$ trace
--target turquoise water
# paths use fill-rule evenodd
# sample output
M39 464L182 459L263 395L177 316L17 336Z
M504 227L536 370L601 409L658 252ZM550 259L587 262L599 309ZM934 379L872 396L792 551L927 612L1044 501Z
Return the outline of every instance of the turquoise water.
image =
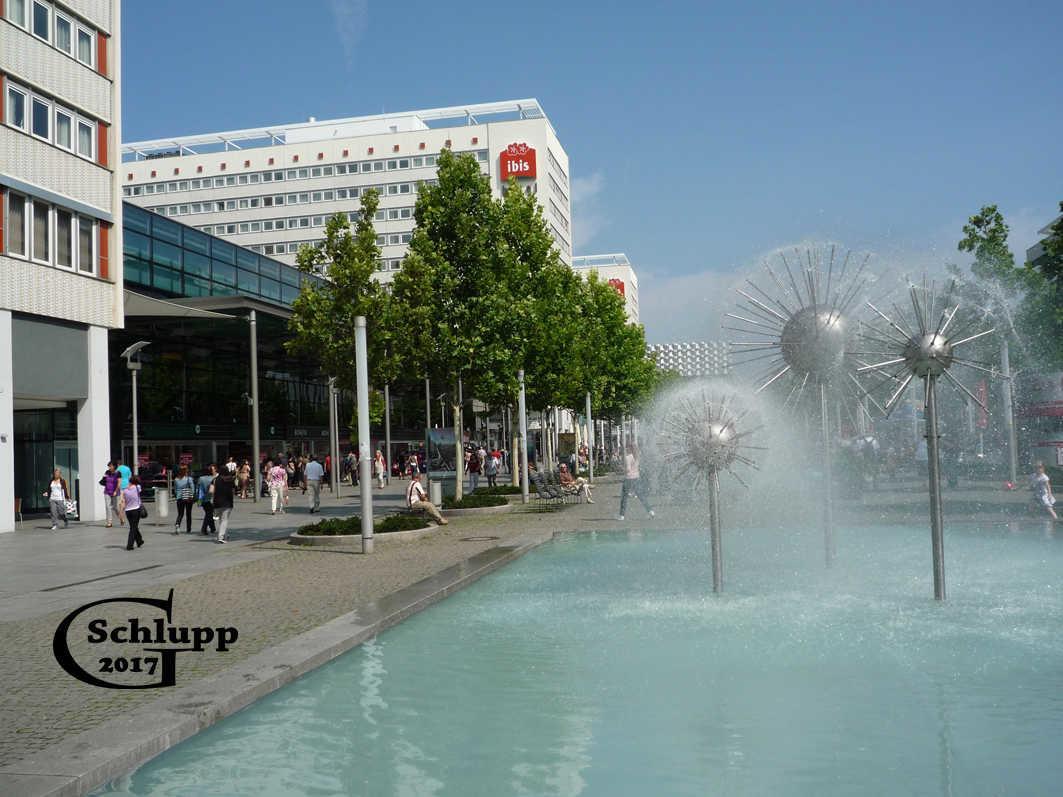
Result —
M451 795L462 797L517 795L937 795L1058 794L1063 788L1063 542L1034 523L1017 529L950 526L946 538L950 601L942 606L931 599L929 534L924 528L882 527L842 530L836 568L824 571L817 531L730 530L725 533L726 595L713 598L705 532L603 533L560 538L169 751L99 793L146 795Z

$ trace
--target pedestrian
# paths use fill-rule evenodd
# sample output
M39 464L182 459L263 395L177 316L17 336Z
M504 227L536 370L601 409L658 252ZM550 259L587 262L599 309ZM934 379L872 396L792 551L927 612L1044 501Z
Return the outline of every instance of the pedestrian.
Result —
M629 496L633 494L638 498L651 518L656 516L644 493L644 486L640 477L638 449L634 443L628 443L624 459L625 477L622 484L621 502L617 519L621 521L625 520L626 508Z
M231 515L233 511L236 486L236 473L228 467L214 479L210 487L213 508L218 514L218 519L216 543L223 544L227 542L226 537Z
M414 511L422 511L429 515L438 525L448 525L448 521L443 517L437 507L427 499L427 495L417 475L412 475L406 491L406 503L408 508Z
M52 477L47 489L43 494L49 501L49 506L52 525L50 530L56 530L61 518L66 529L69 525L66 514L66 502L71 499L67 483L62 477L60 469L53 469Z
M185 519L186 534L191 534L192 508L195 502L196 483L194 479L190 476L187 465L181 465L178 472L178 477L174 483L175 494L178 513L173 534L179 534L182 520Z
M1050 478L1047 474L1043 462L1036 462L1035 467L1035 473L1029 478L1034 501L1037 506L1044 509L1053 520L1059 520L1054 507L1056 500L1052 492Z
M357 474L357 458L355 453L353 450L349 450L345 460L346 471L352 486L357 486L358 475Z
M278 511L283 515L286 502L287 472L283 466L269 462L267 466L267 480L269 487L269 493L271 501L271 514L275 515Z
M373 466L375 475L378 482L378 489L383 489L385 485L385 479L387 468L383 454L381 450L376 449Z
M208 467L207 472L198 479L197 486L197 497L204 512L200 533L205 536L216 533L214 518L214 509L211 488L218 474L218 466L212 462Z
M332 461L331 454L326 454L324 461L323 483L329 487L331 491L331 475Z
M126 551L130 551L137 547L143 546L144 541L139 529L139 522L146 514L141 501L141 487L139 478L135 475L131 475L127 486L121 490L120 507L129 523Z
M474 494L478 486L480 477L482 470L482 461L477 451L467 452L468 458L466 465L469 478L470 492Z
M582 495L587 501L587 503L593 504L590 486L586 479L582 477L574 477L566 464L562 463L559 467L559 482L563 492L575 495Z
M118 509L121 477L116 468L117 463L111 460L107 465L106 471L99 483L103 488L105 500L106 516L106 527L110 529L113 525L113 519L117 516L120 523L124 523L123 517Z
M238 469L238 480L240 496L241 499L247 499L250 483L251 469L248 460L245 459L240 465Z
M297 461L296 470L296 477L297 483L300 488L303 495L305 495L307 491L306 476L306 466L308 462L306 455L301 455Z
M495 450L487 454L483 469L488 483L488 487L495 487L500 465L499 451Z
M116 469L119 474L120 478L119 490L123 490L128 486L132 473L129 467L123 464L121 460L116 460Z
M310 513L312 514L320 510L320 500L321 480L324 475L324 468L317 460L315 455L311 454L304 472L305 476L304 493L309 489L309 496L308 501L310 505Z

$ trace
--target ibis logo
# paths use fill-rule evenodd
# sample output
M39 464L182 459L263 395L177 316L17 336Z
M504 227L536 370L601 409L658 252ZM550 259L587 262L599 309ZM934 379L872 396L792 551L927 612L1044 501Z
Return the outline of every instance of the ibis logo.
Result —
M525 143L511 143L500 155L500 166L501 178L504 183L511 177L524 178L536 178L536 150Z

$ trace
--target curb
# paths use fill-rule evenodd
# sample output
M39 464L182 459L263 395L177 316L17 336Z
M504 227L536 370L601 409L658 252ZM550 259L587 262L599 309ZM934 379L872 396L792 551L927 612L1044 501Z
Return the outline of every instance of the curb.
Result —
M7 797L79 797L128 772L180 742L342 654L554 538L551 532L521 536L510 544L488 549L381 599L363 605L316 628L264 650L220 673L195 681L165 697L38 752L0 769L0 793Z

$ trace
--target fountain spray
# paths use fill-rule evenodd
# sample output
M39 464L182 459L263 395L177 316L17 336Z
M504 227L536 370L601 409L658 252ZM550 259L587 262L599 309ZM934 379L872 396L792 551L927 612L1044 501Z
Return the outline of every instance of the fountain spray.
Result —
M997 376L997 372L983 364L957 357L954 351L961 346L991 333L994 328L975 333L970 329L953 338L946 334L961 305L953 300L955 282L950 283L941 303L941 314L935 324L934 318L939 299L934 282L928 288L925 276L922 286L908 285L912 313L904 313L894 304L895 321L869 301L867 305L883 323L874 326L867 324L860 337L881 349L871 354L890 358L876 363L861 363L856 372L877 378L877 383L868 388L868 395L877 388L886 386L891 392L881 409L888 417L915 378L923 379L924 390L934 591L935 600L946 600L944 566L942 501L941 496L938 418L936 390L938 380L943 378L963 396L973 401L988 412L985 403L963 385L948 369L955 364Z
M709 495L711 554L714 592L718 594L723 590L722 529L720 505L720 472L724 470L745 486L732 467L738 463L757 469L756 463L744 452L763 449L744 441L760 427L739 432L739 425L749 411L735 412L733 395L716 396L704 389L697 396L687 396L681 399L664 418L660 440L664 459L680 469L693 468L693 481L698 484L707 483Z
M739 364L768 360L768 369L759 380L758 394L788 376L790 389L783 406L798 405L809 383L819 391L824 479L823 512L825 561L829 567L834 557L832 432L829 408L830 390L843 391L857 400L865 392L850 371L856 364L852 350L853 330L847 314L866 284L865 269L870 256L866 256L855 270L850 273L851 251L841 257L833 244L828 250L793 250L794 263L780 252L782 270L777 274L767 262L763 265L775 289L771 294L747 279L751 293L739 288L741 315L728 313L727 317L740 325L724 328L759 338L754 341L731 342L736 358L746 354L746 359L734 361ZM862 403L855 401L859 412L867 412Z

